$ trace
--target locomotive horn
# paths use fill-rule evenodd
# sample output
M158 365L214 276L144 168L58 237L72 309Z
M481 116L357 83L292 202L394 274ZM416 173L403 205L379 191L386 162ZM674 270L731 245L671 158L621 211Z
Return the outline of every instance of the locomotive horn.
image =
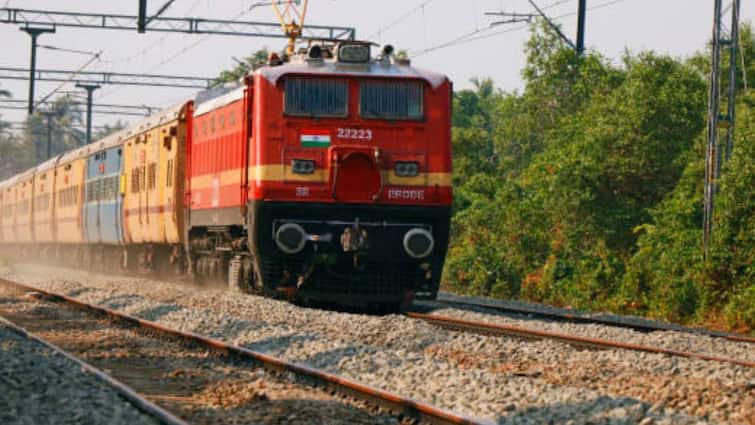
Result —
M434 246L434 239L431 233L425 229L421 228L415 228L408 231L403 238L403 245L406 253L411 257L417 259L424 259L432 253Z
M309 59L321 59L323 54L321 46L317 45L313 45L313 46L309 48L308 55Z

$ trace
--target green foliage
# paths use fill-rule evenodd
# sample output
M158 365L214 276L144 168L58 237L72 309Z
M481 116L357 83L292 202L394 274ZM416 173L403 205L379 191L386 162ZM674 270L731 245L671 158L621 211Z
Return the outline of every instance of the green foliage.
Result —
M19 135L0 130L0 180L3 180L44 161L47 153L47 144L48 124L47 117L38 112L27 118L25 131ZM49 110L53 112L51 123L52 127L51 154L56 155L83 145L85 138L85 133L78 128L83 122L83 115L79 106L74 103L72 99L66 96L58 99L51 106Z
M237 65L230 70L226 70L222 71L216 80L216 84L219 85L230 82L237 82L258 66L267 62L269 52L266 47L257 51L253 54L245 58L241 61L237 61Z
M647 314L679 321L703 321L724 313L732 325L753 326L755 266L755 154L752 112L755 96L740 91L736 151L724 171L716 214L716 238L709 263L703 262L701 252L702 191L707 92L702 54L685 61L650 52L627 54L619 67L592 52L580 59L561 44L556 35L542 26L534 28L527 49L528 62L523 72L526 87L522 94L498 92L490 80L474 80L474 89L455 93L453 138L456 194L451 243L445 277L447 286L458 291L503 297L516 297L565 305ZM754 43L750 25L742 31L744 51L750 51ZM752 54L745 61L747 67L752 66Z

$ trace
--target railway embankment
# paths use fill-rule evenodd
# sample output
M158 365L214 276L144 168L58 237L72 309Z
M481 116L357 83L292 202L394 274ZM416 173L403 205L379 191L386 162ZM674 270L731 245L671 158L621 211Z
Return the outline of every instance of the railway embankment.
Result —
M19 266L3 277L63 293L86 302L102 305L175 328L210 336L313 367L450 410L503 423L525 423L548 420L581 422L587 420L610 423L750 423L755 411L755 371L751 368L722 363L625 350L591 350L547 340L535 341L446 330L399 315L375 316L298 307L289 303L210 288L201 288L143 278L114 276L38 266ZM551 330L613 337L631 343L684 345L685 349L751 360L752 345L698 335L660 332L646 333L595 325L584 326L570 323L530 323L526 326L546 326ZM503 320L492 314L478 319Z

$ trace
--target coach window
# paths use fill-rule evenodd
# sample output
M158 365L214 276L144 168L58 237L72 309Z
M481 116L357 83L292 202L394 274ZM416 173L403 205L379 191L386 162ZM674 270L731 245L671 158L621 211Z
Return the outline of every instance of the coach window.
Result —
M284 105L285 115L313 117L346 117L348 113L348 84L347 80L306 78L300 77L290 77L285 80Z
M211 118L210 123L210 131L213 135L215 132L215 117L214 114Z
M399 120L420 120L424 117L423 102L424 96L423 85L422 81L363 81L360 85L360 115L365 118L372 119Z

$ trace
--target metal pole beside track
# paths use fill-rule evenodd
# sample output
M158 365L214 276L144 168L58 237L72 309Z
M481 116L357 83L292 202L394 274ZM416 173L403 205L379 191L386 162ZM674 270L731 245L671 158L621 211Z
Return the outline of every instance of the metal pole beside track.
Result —
M56 33L55 28L36 28L27 26L19 29L25 32L31 36L31 54L30 63L29 86L28 111L29 116L34 113L34 97L35 81L36 61L37 37L45 33Z
M586 0L579 0L578 15L578 26L577 35L576 52L578 56L582 56L584 54L585 42L585 31L586 9Z
M86 144L90 144L92 141L92 114L93 92L101 87L100 85L92 84L86 84L80 83L75 86L86 90L87 94L87 111L86 134Z
M50 159L52 155L52 120L55 114L53 111L47 111L41 113L46 117L47 121L47 136L46 155L46 159Z

